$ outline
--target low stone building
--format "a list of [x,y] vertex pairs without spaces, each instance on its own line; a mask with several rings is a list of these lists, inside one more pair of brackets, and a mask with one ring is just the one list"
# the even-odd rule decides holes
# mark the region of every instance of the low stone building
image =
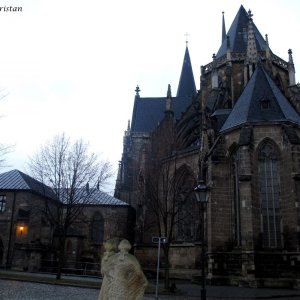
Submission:
[[[36,271],[42,270],[55,271],[57,256],[57,241],[56,228],[49,221],[43,212],[46,204],[54,207],[61,204],[56,198],[52,190],[44,184],[17,170],[13,170],[0,175],[0,267],[4,267],[21,270]],[[70,228],[67,234],[65,250],[66,258],[66,271],[73,272],[88,272],[93,270],[94,274],[99,274],[99,265],[103,242],[107,239],[114,237],[127,238],[130,234],[129,221],[132,211],[129,205],[99,190],[95,190],[91,203],[85,205],[80,215]]]

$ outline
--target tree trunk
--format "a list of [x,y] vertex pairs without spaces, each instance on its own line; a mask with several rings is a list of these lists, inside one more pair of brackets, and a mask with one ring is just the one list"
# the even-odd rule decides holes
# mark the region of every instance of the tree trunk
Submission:
[[58,267],[56,277],[56,279],[61,279],[61,275],[63,266],[64,266],[65,254],[65,238],[64,236],[59,238],[59,252],[58,263]]
[[171,289],[170,288],[170,271],[169,254],[169,245],[165,245],[164,249],[165,263],[165,273],[164,288],[167,290]]

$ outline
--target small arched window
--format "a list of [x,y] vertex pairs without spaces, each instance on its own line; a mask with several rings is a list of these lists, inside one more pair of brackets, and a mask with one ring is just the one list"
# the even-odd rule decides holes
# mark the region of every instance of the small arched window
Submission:
[[261,148],[259,154],[259,183],[260,189],[259,189],[261,212],[261,226],[263,247],[268,248],[277,248],[281,247],[281,216],[280,203],[279,180],[278,154],[273,144],[267,141]]
[[101,213],[100,212],[96,212],[93,216],[91,223],[91,242],[95,244],[99,244],[103,243],[104,233],[104,221]]

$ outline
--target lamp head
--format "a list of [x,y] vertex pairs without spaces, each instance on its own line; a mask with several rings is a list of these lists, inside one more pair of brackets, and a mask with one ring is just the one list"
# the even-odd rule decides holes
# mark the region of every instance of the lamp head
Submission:
[[196,196],[198,202],[205,204],[208,202],[207,197],[207,192],[208,188],[204,181],[202,180],[200,180],[198,184],[194,189]]

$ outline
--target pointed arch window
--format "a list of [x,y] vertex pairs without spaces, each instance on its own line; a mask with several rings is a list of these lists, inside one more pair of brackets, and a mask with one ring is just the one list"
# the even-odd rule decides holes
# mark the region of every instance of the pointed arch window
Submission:
[[103,243],[104,235],[104,221],[101,213],[100,212],[96,212],[93,216],[91,223],[91,242],[95,244],[99,244]]
[[232,221],[233,239],[234,243],[237,247],[241,245],[241,227],[240,206],[240,202],[239,181],[239,176],[240,152],[238,148],[237,150],[232,153],[230,162],[231,174],[231,178],[232,200]]
[[278,154],[272,144],[269,142],[264,144],[259,153],[259,180],[260,190],[259,188],[261,211],[261,220],[262,242],[264,248],[278,248],[282,246],[281,237],[281,215],[280,204],[279,181],[278,158]]
[[197,214],[197,209],[195,206],[197,203],[196,199],[191,195],[187,195],[184,198],[184,195],[180,195],[178,204],[177,225],[177,240],[180,241],[191,242],[199,239],[199,221],[200,223],[199,216],[199,211]]
[[176,217],[175,228],[176,226],[176,240],[181,241],[190,242],[199,240],[200,236],[200,225],[201,221],[199,218],[200,214],[199,209],[199,205],[196,200],[195,195],[193,192],[193,188],[195,185],[195,180],[193,174],[189,168],[185,166],[181,166],[176,172],[176,177],[174,187],[175,187],[176,203],[176,209],[177,213],[173,216]]

